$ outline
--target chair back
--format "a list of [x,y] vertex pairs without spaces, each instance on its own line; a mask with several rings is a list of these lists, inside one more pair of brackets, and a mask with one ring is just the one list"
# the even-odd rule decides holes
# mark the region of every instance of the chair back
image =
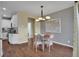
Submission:
[[52,33],[48,32],[47,31],[44,35],[44,37],[46,40],[50,40],[54,38],[54,35]]
[[43,38],[42,37],[40,34],[36,34],[38,35],[35,35],[35,41],[42,41]]
[[53,39],[54,37],[54,35],[52,33],[50,36],[50,39]]

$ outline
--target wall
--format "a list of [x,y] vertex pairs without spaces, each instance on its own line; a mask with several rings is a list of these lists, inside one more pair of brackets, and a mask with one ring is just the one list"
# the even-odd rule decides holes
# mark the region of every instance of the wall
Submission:
[[1,37],[1,16],[0,18],[0,39]]
[[1,7],[0,9],[0,39],[1,37],[1,21],[2,17],[1,19],[2,13]]
[[41,32],[40,28],[41,30],[40,26],[41,28],[40,23],[41,22],[36,22],[35,20],[35,33],[36,33],[40,34]]
[[[0,40],[0,56],[4,55],[3,54],[2,49],[2,40]],[[1,37],[1,8],[0,10],[0,39]]]
[[[61,19],[61,33],[54,33],[55,36],[53,40],[57,42],[61,43],[72,46],[73,32],[73,27],[74,15],[74,11],[73,7],[71,7],[66,9],[53,13],[49,14],[49,16],[51,16],[53,18],[57,18]],[[41,27],[42,25],[41,29],[43,32],[43,29],[45,29],[42,23],[41,22]]]
[[46,31],[45,24],[46,23],[42,21],[40,25],[40,32],[43,33]]
[[27,28],[28,20],[28,14],[27,13],[23,11],[20,11],[17,13],[18,17],[18,30],[19,38],[20,36],[19,42],[23,43],[28,41],[28,26]]
[[11,21],[10,20],[2,19],[2,22],[1,27],[4,28],[10,28],[11,26]]

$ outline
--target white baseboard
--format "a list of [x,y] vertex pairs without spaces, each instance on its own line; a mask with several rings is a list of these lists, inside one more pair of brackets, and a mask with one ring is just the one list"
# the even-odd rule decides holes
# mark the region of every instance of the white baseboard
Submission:
[[73,48],[73,46],[65,44],[59,42],[53,41],[53,43],[65,46],[72,48]]

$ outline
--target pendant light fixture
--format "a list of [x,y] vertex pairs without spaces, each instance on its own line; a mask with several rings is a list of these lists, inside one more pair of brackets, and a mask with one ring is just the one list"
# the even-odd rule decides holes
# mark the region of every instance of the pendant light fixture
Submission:
[[37,20],[36,18],[36,21],[44,21],[50,19],[50,16],[48,16],[44,17],[43,12],[43,7],[45,6],[41,5],[40,8],[41,6],[41,18],[40,16]]

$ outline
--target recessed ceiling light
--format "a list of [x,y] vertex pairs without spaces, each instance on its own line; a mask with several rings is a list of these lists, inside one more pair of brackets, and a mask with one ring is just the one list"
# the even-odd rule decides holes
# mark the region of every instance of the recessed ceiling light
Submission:
[[6,8],[1,8],[4,10],[6,10]]
[[4,17],[6,17],[5,13],[3,16]]

